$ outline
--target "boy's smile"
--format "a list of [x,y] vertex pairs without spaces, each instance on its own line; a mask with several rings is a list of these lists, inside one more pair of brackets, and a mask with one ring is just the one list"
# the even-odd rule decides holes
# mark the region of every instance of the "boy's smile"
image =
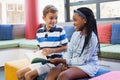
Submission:
[[56,25],[58,16],[58,15],[57,11],[56,13],[49,13],[45,16],[43,16],[43,18],[46,23],[46,29],[49,30]]

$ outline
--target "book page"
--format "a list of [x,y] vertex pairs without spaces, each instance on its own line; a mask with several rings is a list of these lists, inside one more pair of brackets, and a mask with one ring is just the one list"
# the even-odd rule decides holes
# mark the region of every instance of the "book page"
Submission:
[[30,62],[35,58],[40,58],[47,59],[45,55],[42,55],[42,50],[37,51],[32,53],[25,53],[25,55],[28,59]]

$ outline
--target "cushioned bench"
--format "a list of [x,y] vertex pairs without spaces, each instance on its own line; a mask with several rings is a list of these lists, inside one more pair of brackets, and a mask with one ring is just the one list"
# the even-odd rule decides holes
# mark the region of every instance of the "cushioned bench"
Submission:
[[[99,36],[98,36],[100,40],[101,44],[100,45],[101,51],[101,55],[100,57],[115,59],[120,59],[120,53],[119,55],[120,51],[119,49],[120,48],[114,47],[117,46],[112,44],[117,44],[118,47],[119,47],[120,39],[119,35],[118,35],[120,31],[120,24],[106,24],[108,25],[98,26],[98,31],[99,35],[98,33]],[[17,38],[17,36],[22,37],[24,37],[24,33],[23,29],[24,31],[24,25],[20,26],[22,25],[0,25],[0,30],[3,30],[2,31],[2,32],[0,31],[0,49],[11,48],[17,47],[22,48],[26,48],[35,49],[39,48],[37,46],[37,42],[34,38],[34,40],[28,40],[24,38],[25,39],[12,39],[16,37],[12,36],[12,32]],[[65,31],[67,35],[68,40],[70,41],[72,35],[74,31],[75,31],[74,26],[70,25],[72,26],[64,26]],[[17,35],[20,34],[23,36]],[[3,33],[5,33],[4,35],[3,37]],[[20,32],[19,30],[21,30],[21,33]],[[23,30],[23,33],[22,32]]]

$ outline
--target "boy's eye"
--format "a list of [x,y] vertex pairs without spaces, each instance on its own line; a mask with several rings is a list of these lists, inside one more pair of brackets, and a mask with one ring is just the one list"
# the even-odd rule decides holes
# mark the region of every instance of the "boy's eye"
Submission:
[[57,16],[56,18],[52,17],[50,17],[51,21],[53,19],[57,19]]
[[50,19],[53,19],[53,17],[50,17]]

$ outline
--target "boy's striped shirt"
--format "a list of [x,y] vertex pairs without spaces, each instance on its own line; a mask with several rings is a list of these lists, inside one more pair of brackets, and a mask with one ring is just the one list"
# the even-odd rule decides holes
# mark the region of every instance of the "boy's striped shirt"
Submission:
[[37,35],[36,37],[41,49],[44,48],[54,48],[61,47],[63,45],[67,45],[68,40],[67,39],[65,32],[62,27],[58,26],[56,26],[52,28],[48,31],[47,32],[45,27],[43,27],[39,29],[38,28]]

